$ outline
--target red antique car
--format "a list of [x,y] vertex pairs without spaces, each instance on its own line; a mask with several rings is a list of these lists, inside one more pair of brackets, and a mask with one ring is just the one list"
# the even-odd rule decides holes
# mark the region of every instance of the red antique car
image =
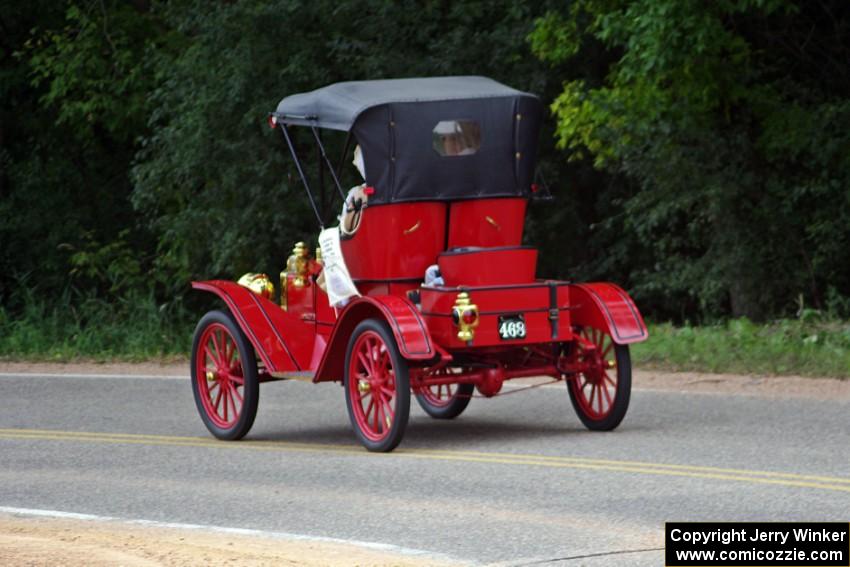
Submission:
[[[351,423],[358,440],[370,451],[389,451],[399,445],[408,421],[411,393],[431,417],[450,420],[463,412],[476,390],[481,397],[497,396],[505,380],[542,376],[564,381],[578,416],[589,430],[611,430],[619,425],[628,408],[631,385],[629,344],[648,338],[643,319],[628,294],[612,283],[574,283],[536,277],[537,250],[522,243],[526,207],[536,189],[533,179],[542,108],[538,98],[483,77],[442,77],[340,83],[285,98],[269,116],[270,126],[282,132],[325,238],[314,257],[305,243],[297,243],[280,278],[279,299],[268,276],[249,273],[237,282],[219,280],[194,282],[192,287],[218,295],[226,309],[208,312],[196,326],[191,366],[194,397],[205,426],[219,439],[240,439],[250,430],[257,411],[260,383],[276,380],[342,381]],[[309,130],[345,204],[341,228],[326,229],[292,139],[296,130]],[[321,128],[347,132],[344,154],[350,156],[352,137],[360,148],[365,183],[353,197],[345,195],[319,134]],[[334,285],[347,282],[350,293],[334,302]],[[333,272],[326,256],[336,250]]]

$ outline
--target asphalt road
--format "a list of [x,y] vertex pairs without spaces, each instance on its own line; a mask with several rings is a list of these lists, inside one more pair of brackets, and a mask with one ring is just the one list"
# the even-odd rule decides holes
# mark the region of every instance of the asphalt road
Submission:
[[139,519],[257,529],[391,544],[475,563],[570,565],[661,565],[664,521],[850,520],[850,402],[635,390],[627,419],[615,433],[586,432],[575,416],[563,384],[487,400],[475,398],[463,416],[447,423],[430,419],[414,404],[406,438],[395,454],[377,455],[362,451],[350,430],[341,387],[332,384],[274,383],[262,386],[258,420],[246,441],[226,443],[209,438],[196,412],[188,379],[0,376],[0,505]]

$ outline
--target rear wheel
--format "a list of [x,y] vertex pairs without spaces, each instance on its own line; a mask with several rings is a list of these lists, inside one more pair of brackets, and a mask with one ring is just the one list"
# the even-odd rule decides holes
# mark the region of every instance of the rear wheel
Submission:
[[204,424],[215,437],[225,440],[236,440],[246,435],[252,426],[256,415],[259,393],[259,383],[256,359],[251,345],[229,314],[221,311],[210,311],[200,320],[194,335],[191,366],[193,392],[197,407]]
[[410,394],[408,367],[406,361],[401,355],[391,332],[384,322],[376,319],[367,319],[356,327],[349,341],[346,354],[345,379],[346,402],[351,423],[358,440],[370,451],[387,452],[395,448],[401,441],[409,418]]
[[570,357],[572,363],[585,364],[588,370],[578,373],[566,382],[572,404],[579,418],[588,429],[604,431],[615,429],[625,416],[629,406],[631,386],[631,367],[628,345],[616,345],[607,333],[590,327],[585,327],[578,330],[578,334],[594,347],[590,347],[585,341],[576,340],[572,346]]
[[[474,390],[474,384],[444,384],[421,387],[416,392],[416,400],[425,412],[434,419],[452,419],[460,415],[469,404]],[[438,376],[451,376],[450,370],[446,369],[436,374]]]

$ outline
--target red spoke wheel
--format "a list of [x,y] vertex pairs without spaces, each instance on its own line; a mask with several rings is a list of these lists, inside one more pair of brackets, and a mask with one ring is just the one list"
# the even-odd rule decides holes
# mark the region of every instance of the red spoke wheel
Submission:
[[233,440],[242,438],[252,427],[256,415],[259,393],[259,384],[257,366],[253,348],[229,314],[221,311],[211,311],[200,320],[194,336],[191,367],[193,392],[199,413],[208,430],[218,439]]
[[[416,400],[425,412],[430,416],[436,419],[452,419],[460,415],[469,404],[474,390],[474,384],[445,384],[439,385],[424,386],[416,390]],[[444,369],[434,374],[438,376],[451,376],[451,369]]]
[[407,363],[401,356],[391,331],[383,321],[368,318],[356,327],[349,341],[346,354],[345,381],[346,402],[350,419],[355,433],[362,444],[370,451],[387,452],[395,448],[401,440],[409,418],[410,398],[409,377]]
[[630,399],[631,383],[631,367],[628,345],[616,345],[607,333],[591,327],[578,328],[578,335],[585,340],[576,340],[572,345],[570,355],[571,362],[586,365],[586,370],[578,373],[566,382],[572,404],[579,418],[588,429],[605,431],[615,429],[621,422],[627,411]]

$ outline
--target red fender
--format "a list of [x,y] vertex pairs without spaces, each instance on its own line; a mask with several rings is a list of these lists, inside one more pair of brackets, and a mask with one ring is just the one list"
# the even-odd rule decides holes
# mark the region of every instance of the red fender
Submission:
[[596,328],[607,332],[616,344],[627,344],[641,342],[648,338],[648,333],[642,317],[630,296],[620,287],[610,283],[585,283],[569,285],[569,292],[572,324]]
[[312,353],[315,342],[315,323],[306,321],[281,309],[278,305],[260,296],[235,282],[222,280],[213,280],[200,282],[192,282],[192,288],[213,293],[224,301],[242,330],[253,346],[269,373],[275,375],[287,372],[298,372],[309,371]]
[[389,326],[393,333],[401,354],[406,360],[431,360],[438,354],[427,328],[418,311],[410,301],[398,296],[384,295],[382,296],[365,296],[357,298],[347,305],[338,318],[324,355],[314,378],[314,382],[342,380],[344,375],[346,349],[351,335],[357,325],[365,319],[372,318],[384,320]]

